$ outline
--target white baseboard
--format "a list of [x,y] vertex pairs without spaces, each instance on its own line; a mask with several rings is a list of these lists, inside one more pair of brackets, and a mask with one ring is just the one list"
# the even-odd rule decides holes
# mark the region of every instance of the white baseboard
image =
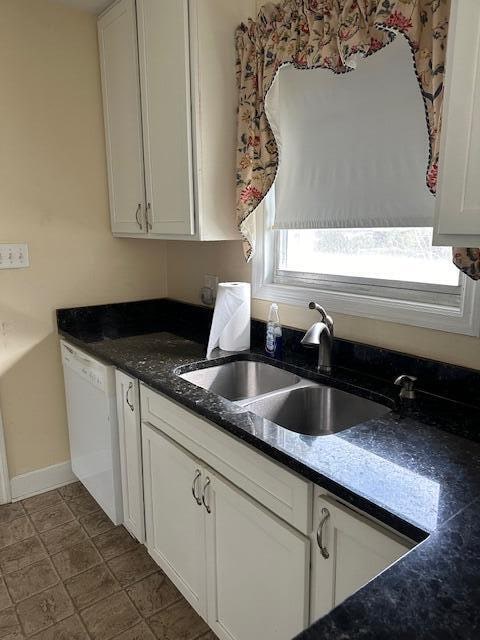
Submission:
[[11,480],[11,494],[13,502],[39,494],[77,481],[77,477],[73,474],[70,461],[65,462],[14,477]]

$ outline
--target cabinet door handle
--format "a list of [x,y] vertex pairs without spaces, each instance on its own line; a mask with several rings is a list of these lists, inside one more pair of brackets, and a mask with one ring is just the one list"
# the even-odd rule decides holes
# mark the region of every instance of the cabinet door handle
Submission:
[[211,508],[209,504],[207,502],[205,498],[206,498],[206,492],[208,488],[211,483],[211,481],[209,477],[207,477],[203,488],[202,497],[202,501],[205,508],[208,514],[212,513],[211,512]]
[[148,202],[146,208],[146,221],[147,231],[150,230],[152,230],[153,226],[153,225],[150,219],[151,208],[151,204],[152,203]]
[[330,517],[330,511],[326,508],[322,508],[321,515],[322,513],[322,518],[321,518],[317,532],[317,542],[321,552],[323,558],[328,559],[329,557],[329,553],[327,548],[324,544],[323,540],[323,536],[324,528],[326,523]]
[[133,403],[130,402],[129,397],[130,392],[133,388],[133,382],[130,382],[126,392],[125,399],[127,404],[133,413],[135,409]]
[[197,504],[197,505],[201,506],[202,504],[202,500],[197,494],[197,485],[198,481],[201,476],[201,472],[198,468],[195,473],[194,479],[192,485],[192,494]]
[[140,230],[143,230],[143,227],[142,222],[139,216],[140,216],[142,205],[141,207],[141,203],[139,203],[135,215],[137,223],[139,226]]

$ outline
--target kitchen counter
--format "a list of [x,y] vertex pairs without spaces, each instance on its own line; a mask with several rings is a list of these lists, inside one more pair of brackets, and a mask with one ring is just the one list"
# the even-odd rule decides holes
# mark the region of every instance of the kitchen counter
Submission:
[[[192,308],[198,316],[194,325],[185,304],[155,319],[157,331],[139,334],[139,324],[117,320],[117,326],[100,325],[96,316],[83,311],[59,313],[59,331],[66,339],[102,361],[112,364],[186,407],[344,500],[421,544],[401,560],[299,636],[303,640],[361,638],[478,638],[480,634],[478,604],[480,600],[480,496],[480,444],[456,434],[472,431],[476,423],[472,407],[420,394],[416,408],[404,408],[331,436],[313,437],[292,433],[244,410],[237,405],[195,386],[179,377],[177,373],[213,364],[205,361],[205,323],[201,312]],[[316,374],[311,356],[287,349],[288,354],[281,366],[300,374],[393,406],[399,390],[390,383],[341,367],[335,368],[330,379]],[[254,348],[240,357],[272,362]],[[219,352],[214,360],[218,364],[233,359]],[[172,333],[175,322],[181,334],[192,336],[193,340]],[[155,327],[142,325],[143,330],[149,331]]]

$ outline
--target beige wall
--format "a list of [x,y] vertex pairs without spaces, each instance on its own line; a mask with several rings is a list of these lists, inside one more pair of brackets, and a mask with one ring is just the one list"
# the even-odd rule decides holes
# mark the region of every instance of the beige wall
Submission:
[[95,16],[41,0],[2,0],[0,26],[0,84],[1,88],[0,113],[0,242],[27,241],[30,249],[31,268],[23,270],[0,271],[0,403],[4,419],[9,469],[12,476],[65,461],[69,456],[62,376],[54,314],[55,308],[161,296],[165,293],[165,246],[163,242],[114,239],[109,229],[103,130]]
[[[480,369],[480,339],[471,337],[380,321],[338,314],[334,314],[337,335],[348,339],[469,367]],[[249,281],[251,274],[250,267],[245,264],[243,260],[240,242],[202,243],[167,242],[168,293],[170,297],[189,302],[200,303],[199,291],[203,283],[203,274],[219,275],[221,281],[236,280]],[[305,329],[316,319],[310,310],[295,306],[280,305],[281,320],[284,325]],[[259,300],[252,300],[252,314],[255,318],[266,320],[270,303]]]

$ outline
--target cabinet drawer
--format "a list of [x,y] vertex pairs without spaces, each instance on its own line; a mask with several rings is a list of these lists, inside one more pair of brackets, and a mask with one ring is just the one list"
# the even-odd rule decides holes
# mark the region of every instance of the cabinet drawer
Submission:
[[223,431],[218,427],[194,414],[176,403],[142,385],[141,390],[141,409],[142,421],[159,429],[189,451],[277,515],[303,533],[309,533],[311,526],[311,507],[312,487],[311,483],[258,453],[249,446]]

